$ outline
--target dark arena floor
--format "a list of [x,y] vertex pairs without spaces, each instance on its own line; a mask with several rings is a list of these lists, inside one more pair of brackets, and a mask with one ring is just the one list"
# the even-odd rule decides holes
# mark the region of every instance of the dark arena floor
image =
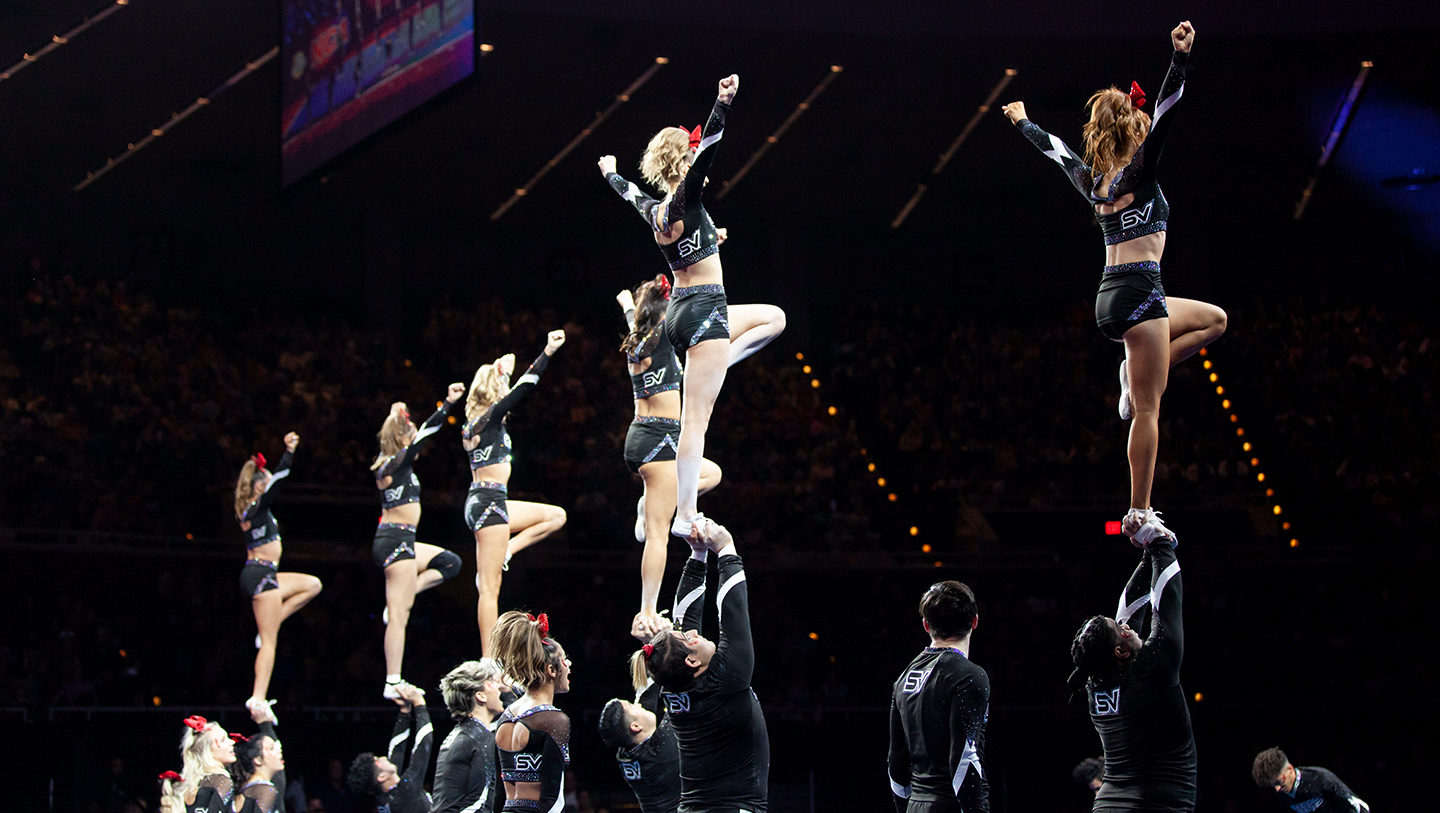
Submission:
[[[572,662],[571,690],[554,699],[572,724],[564,811],[640,810],[597,726],[607,699],[633,696],[628,669],[642,551],[632,532],[642,485],[622,459],[634,409],[615,295],[667,270],[644,224],[595,169],[604,154],[638,185],[642,150],[660,127],[705,125],[721,76],[741,79],[707,172],[704,207],[722,229],[727,301],[782,307],[785,332],[729,369],[704,441],[724,480],[698,507],[731,532],[745,565],[758,697],[770,737],[769,811],[894,810],[887,764],[896,678],[930,641],[915,608],[930,584],[954,578],[974,588],[979,612],[968,655],[990,679],[981,761],[992,812],[1089,811],[1094,797],[1070,772],[1103,749],[1084,699],[1067,689],[1073,637],[1088,617],[1111,613],[1140,555],[1118,527],[1130,501],[1131,424],[1116,415],[1123,347],[1095,330],[1094,292],[1106,262],[1094,212],[1000,111],[1010,101],[1079,153],[1089,94],[1136,80],[1172,119],[1158,176],[1171,209],[1166,231],[1140,238],[1162,265],[1172,316],[1194,300],[1224,308],[1225,334],[1167,373],[1152,490],[1183,567],[1183,690],[1197,753],[1196,811],[1290,809],[1250,776],[1257,753],[1279,745],[1296,765],[1328,767],[1376,811],[1423,808],[1437,712],[1425,642],[1440,565],[1440,330],[1440,184],[1439,5],[1319,2],[1302,11],[1226,2],[1128,9],[1019,0],[994,6],[734,1],[687,8],[617,0],[483,1],[451,1],[238,3],[217,26],[213,9],[180,0],[63,0],[0,8],[0,536],[9,618],[0,637],[0,753],[8,810],[138,813],[164,810],[157,774],[181,768],[182,720],[195,714],[247,734],[257,623],[237,583],[247,539],[233,517],[237,472],[256,451],[276,465],[291,430],[302,438],[272,507],[284,530],[283,570],[318,576],[324,590],[281,626],[272,681],[291,813],[369,813],[377,803],[344,787],[351,758],[384,749],[397,709],[383,697],[385,579],[374,560],[376,432],[396,401],[422,422],[453,383],[504,353],[516,354],[515,382],[557,328],[566,340],[506,425],[514,448],[508,498],[563,507],[565,526],[509,562],[498,609],[542,613]],[[438,683],[456,664],[479,657],[476,544],[464,516],[470,481],[458,407],[413,464],[425,492],[417,538],[458,554],[460,575],[419,596],[409,621],[403,677],[427,692],[437,750],[452,726]],[[280,128],[302,115],[359,143],[287,170]],[[1188,19],[1196,31],[1181,103],[1162,98],[1172,28]],[[658,606],[670,607],[689,547],[672,537]],[[712,563],[700,633],[715,638],[719,577]]]

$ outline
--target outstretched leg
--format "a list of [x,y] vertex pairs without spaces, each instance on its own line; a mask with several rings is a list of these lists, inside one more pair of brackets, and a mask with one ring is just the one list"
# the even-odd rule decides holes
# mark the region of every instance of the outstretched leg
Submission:
[[704,454],[705,437],[714,406],[724,382],[730,357],[730,342],[718,338],[700,342],[687,351],[683,392],[681,427],[676,458],[677,494],[677,519],[688,521],[696,515],[700,476]]
[[512,555],[540,541],[564,527],[567,520],[567,515],[564,509],[557,506],[540,503],[507,499],[506,503],[509,511],[509,530],[514,534],[508,541],[507,554]]
[[786,316],[783,310],[777,306],[761,304],[728,305],[730,340],[728,367],[751,356],[781,334],[786,326]]
[[1158,416],[1161,398],[1168,382],[1170,339],[1169,320],[1163,318],[1142,322],[1127,330],[1123,337],[1126,348],[1133,418],[1129,436],[1128,453],[1131,476],[1131,508],[1150,509],[1151,490],[1158,448]]

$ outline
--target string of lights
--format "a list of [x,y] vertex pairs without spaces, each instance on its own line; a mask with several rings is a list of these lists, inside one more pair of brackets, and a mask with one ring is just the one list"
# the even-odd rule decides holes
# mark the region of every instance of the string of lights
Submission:
[[130,0],[114,0],[97,13],[84,19],[78,24],[61,34],[55,34],[47,44],[36,51],[23,54],[21,59],[0,73],[0,81],[8,80],[20,71],[28,67],[55,50],[67,44],[77,36],[129,5]]
[[150,130],[143,138],[127,144],[126,149],[114,157],[108,159],[102,167],[87,173],[86,177],[72,187],[73,192],[82,191],[122,163],[169,132],[176,125],[207,105],[224,92],[276,57],[280,47],[276,45],[256,59],[251,61],[209,93],[201,96],[180,112],[172,113],[169,119],[161,125]]
[[[1007,68],[1000,79],[985,99],[978,107],[958,136],[954,139],[949,147],[939,158],[930,173],[930,177],[936,177],[941,173],[977,125],[980,119],[991,109],[1001,93],[1018,73],[1014,68]],[[917,185],[917,190],[897,214],[890,224],[892,229],[900,228],[928,189],[928,185],[922,182]]]
[[[867,476],[873,478],[876,487],[882,490],[886,503],[895,504],[899,502],[899,494],[871,456],[867,446],[862,445],[859,451],[864,463]],[[795,359],[800,365],[801,373],[809,377],[809,386],[818,392],[822,386],[818,374],[803,352],[796,352]],[[912,538],[920,536],[921,530],[918,525],[908,525],[906,532]],[[839,408],[833,403],[825,407],[826,414],[831,417],[839,416]],[[921,544],[920,551],[925,554],[933,553],[933,546],[927,542]],[[937,568],[943,566],[943,561],[937,560],[932,565]]]
[[797,120],[805,113],[843,70],[841,65],[831,65],[825,77],[810,93],[804,100],[800,102],[785,120],[761,145],[732,177],[722,183],[722,187],[717,195],[717,199],[723,199],[734,186],[740,181],[771,147],[776,144]]
[[1202,359],[1202,367],[1206,371],[1208,380],[1214,387],[1222,412],[1228,416],[1228,423],[1234,427],[1235,436],[1241,447],[1242,459],[1247,461],[1259,485],[1263,486],[1264,495],[1274,517],[1280,518],[1280,528],[1292,549],[1300,545],[1298,537],[1291,535],[1292,523],[1288,518],[1283,518],[1283,509],[1280,503],[1273,483],[1261,467],[1261,462],[1253,442],[1247,435],[1233,401],[1233,396],[1220,381],[1219,373],[1213,359],[1209,357],[1208,348],[1203,348],[1198,352]]
[[669,63],[667,57],[656,57],[651,65],[616,97],[606,109],[596,114],[595,118],[564,146],[554,157],[549,160],[522,186],[516,189],[510,198],[498,207],[490,216],[491,221],[497,220],[529,193],[536,184],[587,138],[611,115],[658,72],[660,68]]

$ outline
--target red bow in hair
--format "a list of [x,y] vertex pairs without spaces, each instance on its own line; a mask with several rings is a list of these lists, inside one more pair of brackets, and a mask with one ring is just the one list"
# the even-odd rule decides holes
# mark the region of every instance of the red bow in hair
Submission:
[[668,277],[662,275],[659,282],[656,285],[663,297],[668,301],[671,297],[672,285]]
[[527,619],[532,622],[536,623],[542,637],[548,637],[549,629],[548,614],[542,613],[537,616],[531,615],[527,613]]
[[192,715],[183,721],[184,725],[192,729],[198,733],[203,732],[209,724],[208,720],[202,716],[196,715]]
[[243,735],[236,733],[231,733],[228,737],[237,744],[248,742],[249,738]]
[[1138,109],[1144,105],[1146,101],[1146,95],[1137,82],[1132,80],[1132,85],[1128,95],[1133,106]]
[[157,775],[157,780],[182,781],[183,777],[180,774],[173,770],[168,770]]
[[652,655],[654,650],[654,646],[650,644],[645,644],[642,648],[643,653],[645,658],[648,659]]
[[702,139],[702,127],[696,126],[693,130],[689,131],[689,150],[694,151],[699,149]]
[[266,459],[262,453],[258,452],[251,456],[252,461],[256,463],[257,467],[264,469],[266,466]]

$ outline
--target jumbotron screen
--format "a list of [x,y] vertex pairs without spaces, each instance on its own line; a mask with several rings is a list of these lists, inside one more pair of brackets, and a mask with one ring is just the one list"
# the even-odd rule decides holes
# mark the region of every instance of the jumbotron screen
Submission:
[[282,181],[286,186],[475,71],[474,30],[475,0],[282,0],[283,27],[282,58]]

